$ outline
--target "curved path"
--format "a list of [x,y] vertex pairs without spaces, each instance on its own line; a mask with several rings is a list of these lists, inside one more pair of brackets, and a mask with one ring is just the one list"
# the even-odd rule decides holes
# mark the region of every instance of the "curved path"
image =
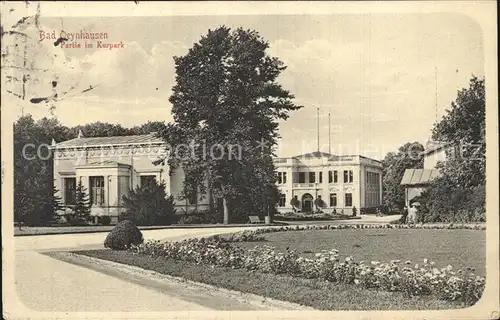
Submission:
[[[58,260],[45,254],[46,252],[104,248],[102,244],[107,233],[95,233],[93,234],[75,234],[15,237],[15,287],[18,300],[25,307],[34,311],[69,312],[91,311],[96,312],[156,311],[203,310],[264,310],[269,308],[263,305],[261,307],[239,301],[228,301],[227,297],[223,298],[214,293],[195,291],[186,285],[172,282],[160,288],[107,273],[93,270]],[[180,240],[185,238],[240,231],[246,228],[213,228],[209,229],[179,229],[149,230],[143,232],[144,238],[172,241]]]
[[[58,251],[69,251],[81,249],[101,249],[106,233],[47,235],[14,237],[15,255],[15,292],[19,303],[16,307],[44,312],[77,312],[84,311],[95,312],[172,311],[187,310],[191,311],[202,310],[270,310],[269,304],[248,303],[239,299],[232,299],[215,292],[203,292],[186,284],[164,281],[162,286],[152,285],[151,279],[145,278],[133,281],[124,276],[120,276],[115,272],[106,272],[102,270],[92,269],[56,259],[44,253]],[[230,228],[177,229],[143,230],[144,238],[169,241],[178,241],[186,238],[241,231],[247,227]],[[336,221],[332,223],[385,223],[398,217],[363,217],[359,220],[345,221]]]

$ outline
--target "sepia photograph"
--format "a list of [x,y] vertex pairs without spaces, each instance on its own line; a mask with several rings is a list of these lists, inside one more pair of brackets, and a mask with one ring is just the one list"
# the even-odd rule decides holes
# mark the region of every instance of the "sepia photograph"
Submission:
[[490,1],[346,2],[84,2],[1,2],[2,215],[3,315],[5,319],[95,318],[202,319],[260,318],[295,319],[311,318],[499,319],[498,99],[495,3]]

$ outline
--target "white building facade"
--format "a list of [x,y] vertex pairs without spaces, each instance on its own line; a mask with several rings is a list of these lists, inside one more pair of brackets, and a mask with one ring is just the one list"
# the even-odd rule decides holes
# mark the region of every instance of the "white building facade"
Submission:
[[[99,216],[110,216],[112,223],[116,223],[120,214],[124,212],[123,196],[128,195],[130,191],[152,179],[166,184],[166,194],[173,195],[178,215],[200,210],[208,210],[210,200],[201,196],[188,199],[182,195],[184,172],[181,166],[171,171],[167,164],[156,165],[152,163],[166,155],[166,144],[153,133],[146,135],[103,137],[86,138],[80,133],[78,138],[58,143],[54,141],[51,148],[54,156],[54,184],[68,214],[75,203],[77,184],[81,181],[89,197],[91,204],[91,214],[96,222]],[[382,204],[382,164],[378,161],[360,156],[336,156],[329,154],[315,152],[298,157],[274,159],[278,177],[278,185],[281,195],[277,211],[284,212],[292,211],[291,200],[295,196],[300,202],[299,209],[304,212],[314,211],[314,200],[321,198],[326,205],[326,210],[336,208],[337,212],[351,213],[354,206],[359,209],[375,207]]]
[[51,148],[54,156],[54,184],[57,190],[57,194],[61,198],[68,214],[75,204],[76,186],[80,180],[89,197],[91,204],[91,215],[95,217],[104,216],[110,216],[112,223],[116,223],[120,214],[125,211],[123,204],[123,196],[128,195],[131,190],[145,183],[151,179],[165,183],[167,194],[174,196],[178,214],[199,210],[208,209],[208,199],[187,199],[181,195],[184,178],[183,168],[177,168],[169,175],[169,165],[156,165],[152,163],[166,155],[166,144],[153,133],[146,135],[103,137],[86,138],[80,135],[75,139],[58,143],[54,141]]
[[289,212],[293,210],[291,203],[292,198],[296,198],[299,202],[299,211],[308,212],[315,210],[315,199],[321,198],[326,206],[323,211],[332,211],[335,207],[336,213],[352,214],[352,208],[356,207],[359,214],[361,208],[372,208],[382,205],[382,165],[380,161],[358,155],[348,156],[337,156],[327,153],[317,152],[287,158],[276,158],[274,162],[278,176],[278,187],[280,191],[280,200],[278,206],[278,212]]

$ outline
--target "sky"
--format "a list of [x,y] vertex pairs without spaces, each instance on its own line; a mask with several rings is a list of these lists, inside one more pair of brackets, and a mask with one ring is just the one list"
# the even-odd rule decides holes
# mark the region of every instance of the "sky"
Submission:
[[[281,59],[287,67],[277,80],[295,96],[295,103],[305,106],[300,110],[293,112],[288,120],[280,122],[279,132],[281,137],[277,151],[277,156],[288,157],[317,150],[317,128],[319,119],[320,150],[337,154],[358,154],[380,159],[406,142],[417,141],[424,144],[429,137],[433,123],[442,116],[455,98],[458,90],[467,86],[472,74],[483,77],[484,65],[482,31],[475,21],[463,15],[450,13],[425,13],[421,14],[363,14],[228,16],[194,16],[99,18],[41,18],[40,27],[48,33],[64,31],[69,33],[90,32],[108,33],[107,43],[123,43],[124,48],[55,48],[51,39],[38,41],[44,52],[36,56],[36,64],[51,69],[51,77],[58,78],[59,90],[75,86],[57,105],[54,115],[64,124],[70,126],[97,121],[116,123],[129,127],[151,121],[172,121],[171,106],[168,100],[175,80],[173,56],[182,55],[209,30],[223,25],[256,30],[270,45],[268,53]],[[43,80],[31,87],[31,95],[48,95],[53,91],[47,81]],[[36,104],[34,114],[41,114],[47,110]],[[92,90],[82,94],[82,90],[91,86]],[[329,143],[329,117],[330,113],[330,148]],[[85,40],[75,40],[84,46]]]

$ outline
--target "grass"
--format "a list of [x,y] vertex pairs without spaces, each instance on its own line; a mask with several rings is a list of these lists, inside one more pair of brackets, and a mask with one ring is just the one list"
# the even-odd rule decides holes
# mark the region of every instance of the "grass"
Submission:
[[[23,227],[21,231],[16,227],[14,230],[14,236],[22,236],[45,235],[65,234],[84,233],[88,233],[109,232],[116,226],[112,225],[108,226],[96,225],[91,225],[87,226],[64,226],[42,227]],[[261,227],[264,225],[260,224],[251,225],[249,224],[231,224],[227,225],[219,224],[191,224],[181,225],[173,224],[175,225],[161,226],[139,226],[139,229],[143,230],[162,229],[170,229],[193,228],[236,227],[240,226],[251,227]]]
[[75,253],[97,258],[135,266],[165,274],[241,292],[250,293],[309,306],[322,310],[415,310],[456,309],[464,306],[452,302],[442,301],[430,296],[420,297],[409,297],[402,294],[363,289],[357,287],[353,285],[338,285],[312,279],[305,279],[267,274],[250,272],[240,269],[227,269],[195,264],[161,257],[154,258],[144,255],[139,255],[124,251],[104,250],[75,251]]
[[267,245],[275,247],[279,251],[283,251],[287,248],[298,251],[301,256],[310,257],[322,250],[338,249],[341,257],[352,255],[356,261],[373,261],[388,262],[395,259],[409,260],[416,264],[422,264],[424,257],[435,262],[438,268],[446,267],[449,263],[456,269],[470,267],[475,268],[475,274],[485,276],[485,231],[475,230],[444,230],[422,229],[341,229],[339,230],[312,230],[281,232],[264,234],[265,241],[260,243],[250,242],[244,242],[235,244],[249,249],[257,245]]

